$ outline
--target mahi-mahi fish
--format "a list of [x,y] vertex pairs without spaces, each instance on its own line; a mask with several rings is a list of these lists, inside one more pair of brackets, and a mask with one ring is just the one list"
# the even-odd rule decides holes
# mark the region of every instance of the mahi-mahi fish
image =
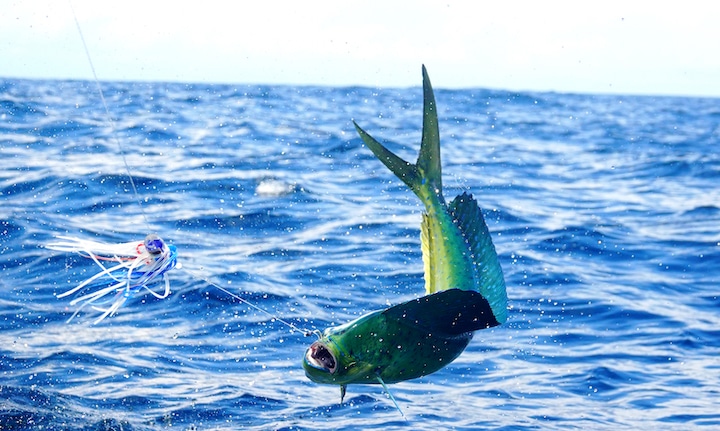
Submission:
[[396,383],[430,374],[449,364],[462,353],[472,338],[474,331],[499,325],[507,320],[507,294],[502,270],[486,223],[475,199],[464,192],[447,204],[442,193],[440,147],[437,108],[427,70],[422,66],[424,99],[422,139],[418,160],[415,164],[409,163],[393,153],[354,123],[363,142],[380,160],[419,197],[425,206],[421,226],[422,253],[424,264],[425,296],[367,314],[341,326],[327,328],[305,353],[303,364],[307,377],[313,382],[340,385],[342,401],[348,384],[383,384]]

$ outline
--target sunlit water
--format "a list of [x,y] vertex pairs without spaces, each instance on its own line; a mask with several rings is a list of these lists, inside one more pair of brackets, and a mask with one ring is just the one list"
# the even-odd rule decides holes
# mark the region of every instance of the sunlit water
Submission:
[[[422,102],[419,88],[399,89],[103,83],[116,132],[111,129],[93,82],[0,80],[0,429],[100,430],[275,429],[631,429],[687,429],[720,424],[720,99],[569,95],[445,89],[437,82],[446,197],[471,191],[483,207],[506,277],[511,308],[507,324],[480,332],[458,360],[431,376],[390,386],[407,419],[401,416],[379,386],[351,386],[342,405],[338,387],[313,384],[303,375],[301,356],[313,339],[238,301],[205,281],[217,284],[305,331],[323,328],[423,294],[419,230],[421,209],[417,199],[364,147],[352,128],[353,119],[405,158],[413,161],[418,150]],[[178,248],[183,268],[171,271],[173,294],[167,299],[135,297],[115,316],[93,326],[91,309],[66,323],[76,308],[55,297],[96,272],[90,260],[42,248],[58,234],[115,243],[141,239],[153,231]],[[122,153],[137,186],[139,198],[133,193]]]

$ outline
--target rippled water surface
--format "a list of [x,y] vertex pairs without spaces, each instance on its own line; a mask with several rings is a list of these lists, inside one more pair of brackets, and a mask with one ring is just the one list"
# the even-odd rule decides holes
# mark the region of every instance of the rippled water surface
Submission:
[[[314,384],[305,377],[300,362],[311,339],[210,285],[207,279],[302,329],[320,329],[423,294],[419,229],[421,209],[418,200],[364,147],[352,128],[353,119],[406,159],[414,160],[418,149],[422,104],[420,88],[398,89],[102,83],[116,131],[111,129],[93,82],[0,80],[0,429],[98,430],[279,429],[685,429],[720,425],[720,99],[602,96],[444,89],[437,81],[446,198],[471,191],[483,207],[506,277],[511,308],[507,324],[478,333],[460,359],[431,376],[390,386],[406,420],[378,386],[351,386],[342,405],[338,388]],[[115,243],[140,239],[153,231],[178,248],[182,268],[170,272],[173,292],[167,300],[136,296],[115,316],[93,326],[91,309],[66,323],[76,308],[57,296],[97,271],[90,260],[42,248],[58,234]],[[138,200],[128,179],[123,153],[138,190]]]

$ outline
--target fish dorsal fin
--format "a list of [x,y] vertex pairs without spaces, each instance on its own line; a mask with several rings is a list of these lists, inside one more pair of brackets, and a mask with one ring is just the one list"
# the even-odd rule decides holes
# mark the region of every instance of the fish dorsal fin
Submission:
[[467,244],[473,269],[474,289],[483,295],[490,305],[496,318],[499,323],[504,323],[507,318],[507,294],[502,270],[487,226],[481,211],[475,199],[467,193],[463,193],[455,198],[448,207],[454,221],[461,232]]
[[453,288],[404,302],[388,309],[383,312],[386,317],[411,326],[420,328],[437,336],[456,336],[495,326],[499,324],[488,301],[478,292]]

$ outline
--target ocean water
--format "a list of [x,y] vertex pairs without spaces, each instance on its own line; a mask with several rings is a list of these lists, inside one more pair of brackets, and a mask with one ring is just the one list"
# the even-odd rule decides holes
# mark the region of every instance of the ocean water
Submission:
[[[413,429],[417,430],[690,429],[720,426],[720,99],[503,92],[478,89],[446,90],[436,81],[446,198],[471,191],[482,205],[505,275],[511,305],[507,324],[479,332],[458,360],[433,375],[389,386],[405,418],[378,385],[350,386],[343,404],[337,387],[310,383],[300,366],[305,349],[314,340],[301,332],[346,322],[362,314],[421,295],[423,287],[419,232],[421,204],[362,144],[351,125],[354,120],[406,159],[415,160],[421,127],[421,89],[136,83],[101,83],[115,128],[111,128],[94,82],[1,79],[0,84],[0,430],[214,430]],[[166,300],[138,294],[115,315],[93,325],[97,312],[87,309],[67,323],[76,308],[59,295],[98,271],[90,259],[43,248],[59,234],[112,243],[139,240],[152,231],[178,248],[182,268],[170,271],[172,293]],[[216,285],[242,297],[266,313],[230,297]],[[133,193],[128,168],[138,189]],[[302,329],[294,331],[277,318]]]

